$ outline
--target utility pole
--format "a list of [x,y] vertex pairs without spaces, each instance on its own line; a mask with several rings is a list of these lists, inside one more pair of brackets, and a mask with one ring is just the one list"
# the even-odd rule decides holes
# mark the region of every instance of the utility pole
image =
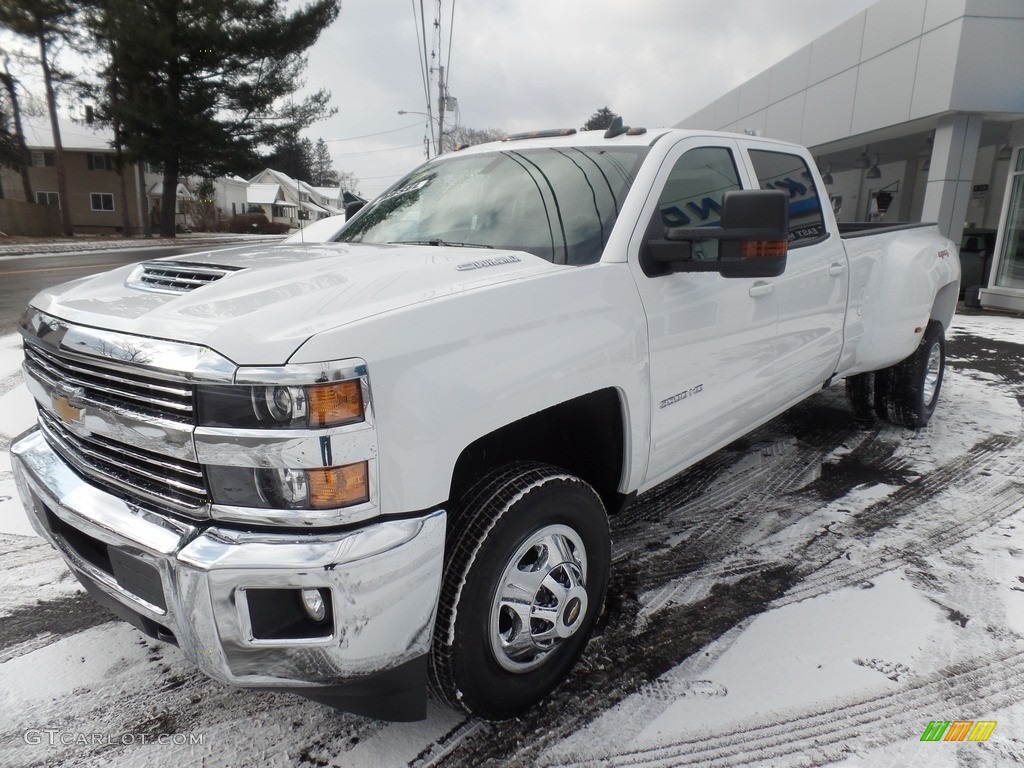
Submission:
[[444,140],[444,117],[447,98],[445,80],[445,69],[443,65],[439,65],[439,70],[438,89],[439,93],[438,100],[438,130],[439,134],[438,138],[437,155],[443,154],[444,150],[443,142]]

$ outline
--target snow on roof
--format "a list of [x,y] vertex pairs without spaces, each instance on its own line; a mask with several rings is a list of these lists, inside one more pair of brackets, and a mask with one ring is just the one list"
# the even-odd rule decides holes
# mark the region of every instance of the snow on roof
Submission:
[[[184,184],[179,182],[176,186],[176,197],[184,199],[192,199],[194,197]],[[162,181],[153,183],[149,188],[147,192],[148,196],[162,196],[163,192],[163,185]]]
[[[99,150],[112,151],[113,134],[111,130],[100,126],[76,122],[64,117],[58,117],[58,125],[62,146],[66,150]],[[26,144],[29,149],[52,149],[54,145],[53,134],[48,117],[32,117],[22,116],[22,125],[25,136]]]
[[341,196],[341,191],[339,187],[311,186],[311,189],[315,191],[320,196],[330,201],[337,202]]
[[279,184],[273,183],[251,183],[246,191],[246,197],[247,203],[262,204],[273,204],[277,202],[280,194],[280,188]]

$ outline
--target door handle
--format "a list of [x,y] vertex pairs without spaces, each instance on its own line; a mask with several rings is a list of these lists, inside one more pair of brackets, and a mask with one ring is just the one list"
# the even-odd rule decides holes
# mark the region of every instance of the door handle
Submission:
[[842,274],[846,271],[846,265],[838,262],[831,265],[828,269],[828,274],[831,276],[838,276]]
[[774,289],[773,285],[763,281],[759,281],[750,287],[748,292],[751,297],[756,298],[766,296],[772,293]]

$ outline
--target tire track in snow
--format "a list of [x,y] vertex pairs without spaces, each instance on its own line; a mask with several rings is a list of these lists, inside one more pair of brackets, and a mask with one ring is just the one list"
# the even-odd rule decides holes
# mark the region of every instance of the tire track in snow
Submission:
[[[7,616],[20,609],[25,609],[50,600],[67,598],[79,593],[81,589],[64,562],[48,543],[37,537],[0,534],[0,562],[3,566],[5,588],[0,591],[0,617]],[[40,631],[53,629],[40,623]],[[0,618],[0,625],[6,620]]]
[[[797,524],[822,507],[820,482],[805,483],[799,468],[802,450],[762,450],[761,458],[784,457],[745,476],[741,493],[727,483],[720,497],[710,494],[689,501],[663,522],[678,526],[688,517],[711,516],[711,522],[697,521],[698,534],[706,534],[712,550],[701,551],[691,536],[671,548],[643,546],[644,540],[631,530],[633,551],[615,566],[632,572],[611,589],[619,594],[602,636],[594,639],[577,672],[590,680],[583,692],[596,685],[604,701],[596,707],[585,692],[581,701],[563,702],[557,718],[531,712],[507,733],[500,730],[467,738],[433,765],[535,765],[545,751],[657,677],[630,653],[636,647],[652,658],[675,657],[675,664],[693,655],[682,642],[667,649],[649,635],[659,629],[681,633],[700,647],[759,612],[840,589],[965,540],[1017,512],[1024,500],[1024,485],[1014,479],[1024,465],[1020,434],[993,436],[927,474],[915,478],[847,520],[840,520],[802,541],[780,535],[775,548],[761,546],[791,521]],[[936,711],[950,708],[945,675],[932,676],[885,698],[887,710],[874,701],[812,714],[827,725],[804,724],[802,718],[760,728],[752,735],[723,731],[722,744],[690,761],[683,752],[669,754],[651,765],[749,765],[807,753],[842,758],[841,745],[876,722],[889,722],[894,712],[901,713],[907,737],[916,736]],[[836,461],[864,465],[876,473],[913,476],[913,461],[893,455],[904,440],[890,427],[879,427],[859,433],[845,432],[847,442],[857,443]],[[1017,702],[1015,691],[1024,679],[1024,657],[1018,654],[988,675],[989,690],[971,689],[970,674],[987,669],[981,661],[961,680],[962,702],[982,700],[993,708]],[[780,571],[780,563],[789,563],[791,587],[766,605],[743,612],[717,614],[713,628],[700,624],[701,611],[715,612],[734,595]],[[758,526],[728,514],[738,500],[758,506],[758,515],[779,514],[763,538],[743,543],[740,535]],[[857,547],[866,548],[882,534],[898,537],[896,545],[868,551],[868,561],[852,563],[839,559]],[[816,434],[834,441],[834,432],[800,434],[820,462],[823,445],[814,446]],[[593,754],[577,765],[614,764],[615,755]],[[673,574],[704,568],[683,584],[667,585]],[[827,490],[839,505],[845,492],[830,477]],[[634,610],[639,631],[619,631]],[[856,471],[844,480],[847,492],[860,484]],[[647,544],[658,545],[662,532],[652,528]],[[946,503],[960,504],[953,525]],[[641,605],[637,590],[647,588],[648,606]],[[566,689],[578,688],[569,684],[556,692],[555,705]],[[835,729],[835,721],[845,719],[844,729]],[[897,738],[889,728],[884,741]],[[621,764],[632,765],[628,754]],[[706,506],[709,497],[719,505]]]
[[1010,649],[957,663],[872,698],[848,701],[743,728],[720,729],[655,747],[600,752],[538,761],[539,766],[655,766],[721,768],[778,764],[781,760],[799,758],[798,764],[820,765],[847,757],[853,742],[858,750],[867,750],[893,741],[918,736],[931,719],[951,711],[989,712],[1019,703],[1019,691],[1024,684],[1024,646],[1018,643]]
[[[1024,483],[1017,479],[1024,470],[1024,454],[1019,437],[996,436],[918,482],[905,487],[872,506],[845,525],[838,524],[805,551],[804,563],[819,566],[776,604],[780,606],[826,594],[842,586],[855,584],[902,566],[911,560],[954,545],[1006,519],[1024,506]],[[840,558],[851,554],[851,548],[837,555],[837,546],[826,540],[835,536],[849,536],[868,543],[883,529],[887,543],[877,548],[865,548],[858,552],[860,559],[855,562]],[[955,514],[950,513],[948,506],[956,506]],[[945,500],[949,502],[947,508],[937,502]]]

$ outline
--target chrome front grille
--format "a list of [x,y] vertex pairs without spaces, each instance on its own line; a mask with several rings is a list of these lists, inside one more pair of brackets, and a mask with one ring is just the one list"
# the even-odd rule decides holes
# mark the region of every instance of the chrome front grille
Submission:
[[232,271],[238,271],[237,267],[212,266],[193,264],[186,262],[146,262],[135,268],[126,282],[130,286],[153,291],[171,293],[185,293],[221,279]]
[[166,380],[142,372],[128,371],[123,367],[113,369],[81,358],[61,357],[34,345],[25,343],[26,365],[32,374],[52,388],[63,385],[81,389],[80,399],[183,423],[194,423],[193,406],[193,388],[190,384]]
[[132,447],[98,435],[80,436],[70,431],[49,411],[39,408],[40,424],[49,443],[76,471],[107,486],[112,486],[128,497],[155,502],[179,511],[195,510],[208,504],[209,496],[202,468],[199,464]]

